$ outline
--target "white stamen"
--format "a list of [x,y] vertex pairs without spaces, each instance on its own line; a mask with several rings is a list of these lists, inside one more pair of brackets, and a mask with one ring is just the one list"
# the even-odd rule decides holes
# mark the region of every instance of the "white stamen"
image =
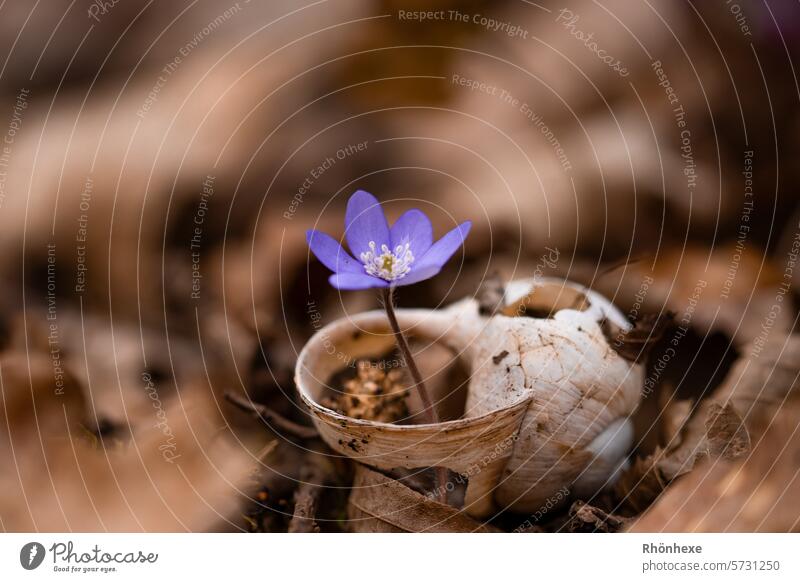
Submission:
[[394,251],[390,250],[386,244],[381,245],[380,255],[376,249],[376,243],[372,240],[369,244],[369,250],[360,254],[361,261],[363,262],[367,273],[372,276],[379,277],[388,281],[395,281],[405,276],[410,270],[410,266],[414,260],[414,256],[410,249],[410,244],[406,243],[395,247]]

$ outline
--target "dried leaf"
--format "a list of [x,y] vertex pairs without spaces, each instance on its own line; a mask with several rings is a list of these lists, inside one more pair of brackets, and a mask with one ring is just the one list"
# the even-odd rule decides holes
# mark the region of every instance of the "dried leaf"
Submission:
[[663,454],[663,450],[657,448],[654,453],[646,457],[639,457],[633,462],[632,466],[621,475],[614,488],[614,497],[618,499],[621,510],[634,515],[642,512],[663,492],[668,483],[658,466],[658,460]]
[[693,407],[693,401],[689,400],[679,400],[675,399],[674,392],[670,390],[665,390],[659,393],[659,410],[662,418],[661,427],[662,436],[659,442],[668,443],[680,442],[680,432],[688,421],[692,413]]
[[350,521],[350,530],[360,532],[427,532],[450,533],[475,532],[488,533],[498,531],[491,526],[475,521],[460,510],[433,500],[378,472],[359,464],[356,469],[356,475],[349,501],[348,514]]
[[765,433],[753,438],[753,452],[732,462],[718,462],[713,459],[704,459],[691,472],[672,484],[647,511],[631,525],[633,532],[796,532],[800,523],[800,506],[796,503],[800,493],[800,481],[797,477],[797,460],[800,456],[800,433],[797,429],[797,419],[800,414],[800,401],[792,400],[776,412]]
[[[719,464],[714,457],[701,461],[695,469],[668,489],[632,526],[635,531],[796,531],[800,520],[800,509],[795,502],[800,491],[795,462],[800,454],[800,433],[797,429],[797,419],[800,409],[796,389],[800,363],[800,335],[783,335],[775,333],[764,341],[757,340],[744,352],[749,355],[737,362],[714,396],[728,404],[710,406],[705,422],[707,436],[704,443],[706,452],[720,455],[733,461]],[[743,412],[747,427],[733,410],[733,404]]]
[[[296,381],[301,398],[309,408],[312,419],[323,440],[336,452],[384,471],[400,468],[408,469],[434,467],[443,465],[457,473],[471,476],[466,500],[471,511],[491,512],[492,488],[500,477],[504,462],[511,455],[516,434],[529,405],[528,398],[521,398],[511,405],[487,414],[442,422],[436,425],[393,424],[349,417],[324,406],[323,402],[328,388],[323,380],[332,377],[339,372],[343,362],[386,353],[393,343],[384,312],[368,312],[336,322],[325,328],[306,345],[298,360]],[[397,310],[401,325],[409,327],[409,314],[422,314],[421,324],[429,324],[435,318],[419,310]],[[454,317],[440,315],[451,324]],[[354,335],[353,325],[360,331]],[[337,350],[329,350],[331,344]]]
[[574,502],[569,511],[570,518],[566,525],[566,529],[571,532],[597,532],[612,533],[617,532],[624,528],[630,519],[608,513],[579,500]]
[[622,357],[629,361],[636,362],[644,361],[652,349],[661,339],[671,324],[674,317],[674,313],[668,312],[662,315],[647,315],[636,321],[631,329],[625,330],[606,319],[602,324],[603,332],[610,346]]
[[727,460],[732,460],[747,454],[750,450],[750,438],[741,418],[729,403],[723,406],[712,402],[705,422],[706,430],[706,444],[709,457],[720,457]]
[[741,418],[730,404],[723,405],[713,402],[705,402],[701,408],[685,425],[680,433],[681,441],[674,447],[666,450],[659,448],[652,454],[645,458],[639,458],[620,478],[614,490],[616,496],[620,501],[621,506],[634,513],[638,513],[646,509],[666,488],[675,479],[690,472],[700,460],[704,458],[731,460],[746,454],[750,449],[750,441],[748,433]]

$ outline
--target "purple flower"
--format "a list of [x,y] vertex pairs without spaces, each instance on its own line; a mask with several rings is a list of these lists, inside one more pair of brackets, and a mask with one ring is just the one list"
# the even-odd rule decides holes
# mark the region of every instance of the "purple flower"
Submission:
[[353,258],[336,240],[324,233],[314,230],[307,231],[307,239],[310,249],[323,264],[334,272],[329,281],[335,288],[347,290],[409,285],[435,276],[463,243],[471,227],[471,222],[467,221],[461,224],[434,243],[432,225],[427,216],[419,210],[413,209],[405,212],[390,229],[377,198],[360,189],[352,195],[348,202],[345,220],[346,230],[345,234],[350,250],[358,259]]

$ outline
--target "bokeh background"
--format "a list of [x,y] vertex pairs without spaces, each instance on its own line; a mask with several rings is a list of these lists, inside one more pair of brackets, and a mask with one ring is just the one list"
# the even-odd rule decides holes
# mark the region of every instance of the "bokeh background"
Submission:
[[[7,0],[0,5],[0,364],[0,530],[287,531],[297,489],[317,449],[232,405],[225,393],[263,405],[300,426],[309,422],[296,400],[292,377],[297,351],[322,322],[379,305],[371,292],[340,294],[327,285],[327,270],[306,251],[305,230],[314,227],[339,236],[347,197],[364,188],[386,203],[391,218],[414,205],[431,215],[438,235],[467,218],[475,224],[464,250],[441,276],[399,292],[399,305],[432,308],[475,293],[488,276],[530,277],[547,255],[545,273],[567,277],[603,292],[630,315],[690,312],[690,332],[657,380],[664,397],[696,402],[722,382],[734,364],[766,341],[782,354],[796,323],[798,204],[800,126],[797,71],[800,6],[790,0],[644,0],[492,1],[340,0],[298,1]],[[715,477],[677,495],[702,504],[704,519],[652,518],[650,529],[798,530],[798,406],[784,402],[764,424],[765,444],[750,455],[757,468],[738,468],[727,489],[702,490]],[[339,467],[339,478],[326,490],[322,530],[348,529],[341,508],[348,491],[348,469]],[[636,453],[645,455],[663,444],[663,433],[643,429]]]

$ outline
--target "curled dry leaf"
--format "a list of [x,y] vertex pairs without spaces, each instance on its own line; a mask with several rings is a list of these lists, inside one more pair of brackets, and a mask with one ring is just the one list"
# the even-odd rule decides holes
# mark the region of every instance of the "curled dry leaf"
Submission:
[[617,532],[624,528],[630,519],[608,513],[598,508],[578,500],[574,502],[570,508],[569,513],[570,517],[565,529],[571,532],[597,532],[612,533]]
[[735,404],[738,409],[743,411],[749,428],[753,433],[761,433],[777,409],[788,399],[797,397],[798,376],[800,372],[800,335],[796,334],[786,335],[776,331],[765,338],[761,336],[752,342],[744,352],[745,356],[734,365],[725,381],[717,390],[719,397]]
[[628,322],[606,299],[582,287],[561,280],[544,279],[534,287],[531,280],[509,284],[504,302],[521,316],[481,317],[477,300],[467,299],[442,310],[397,310],[399,322],[409,335],[435,340],[451,348],[472,370],[462,417],[435,425],[398,425],[350,418],[322,405],[329,389],[325,384],[351,360],[387,353],[393,341],[383,312],[367,312],[331,323],[312,337],[297,359],[296,384],[323,439],[336,451],[382,471],[443,466],[468,478],[465,509],[471,516],[484,517],[501,508],[532,512],[565,485],[580,493],[592,493],[615,478],[632,444],[632,429],[629,417],[639,401],[642,378],[641,367],[620,357],[608,346],[599,322],[610,319],[623,328]]
[[690,418],[681,434],[682,440],[678,446],[668,451],[660,461],[659,467],[668,479],[674,479],[692,470],[697,462],[705,456],[730,460],[749,452],[749,436],[741,418],[730,404],[721,405],[711,400],[702,403],[697,413]]
[[348,505],[348,514],[350,530],[360,532],[427,532],[450,533],[480,532],[485,533],[498,531],[492,527],[473,520],[462,511],[434,500],[411,489],[400,482],[358,463],[356,467],[355,479]]
[[661,440],[658,442],[669,443],[675,443],[680,442],[680,433],[682,429],[688,421],[694,410],[693,402],[690,400],[678,400],[674,398],[674,393],[667,391],[663,391],[658,396],[660,401],[658,410],[661,411],[662,418],[661,429]]
[[674,316],[670,311],[663,315],[649,315],[635,321],[631,328],[622,328],[607,320],[602,323],[602,328],[607,340],[613,349],[622,357],[633,362],[644,362],[655,344],[662,339]]
[[722,451],[736,455],[734,462],[720,463],[711,458],[700,462],[696,468],[668,489],[632,526],[632,531],[747,531],[799,531],[800,513],[795,502],[800,492],[796,469],[796,459],[800,453],[800,432],[797,427],[800,404],[796,388],[800,365],[800,336],[793,334],[787,336],[776,332],[767,338],[747,346],[746,355],[736,363],[723,384],[715,391],[714,398],[733,404],[742,414],[752,446],[751,453],[741,450],[745,443],[741,427],[737,427],[725,413],[709,419],[709,425],[722,440],[708,445],[710,449],[719,450],[726,435],[732,439]]
[[672,481],[692,470],[698,462],[704,458],[732,460],[747,454],[750,449],[750,438],[742,420],[731,404],[722,405],[712,401],[702,402],[677,435],[678,443],[667,449],[659,448],[648,457],[637,459],[631,467],[623,473],[615,488],[620,507],[630,513],[639,513],[650,505],[666,488]]
[[705,440],[707,454],[711,457],[718,457],[731,460],[741,457],[750,451],[750,437],[741,418],[735,411],[732,405],[728,404],[723,406],[712,402],[709,408],[708,415],[705,422],[706,430],[706,436]]
[[[742,348],[759,337],[763,333],[764,314],[770,312],[778,294],[782,276],[781,268],[762,251],[747,244],[743,250],[725,245],[713,248],[691,246],[660,252],[656,261],[634,261],[611,275],[600,278],[596,283],[597,289],[615,296],[623,310],[631,308],[642,313],[658,313],[665,309],[674,311],[677,325],[690,326],[702,336],[719,331],[731,339],[735,347]],[[771,323],[773,331],[785,336],[792,324],[793,300],[787,295],[785,307],[774,314],[775,318]],[[733,277],[731,273],[732,258],[740,256],[741,260]]]
[[800,414],[800,402],[794,399],[773,410],[773,416],[764,433],[751,435],[753,442],[752,453],[744,456],[734,462],[716,462],[711,459],[699,462],[695,469],[670,486],[649,509],[632,524],[631,530],[641,532],[655,531],[676,532],[800,532],[800,512],[795,502],[800,494],[800,484],[797,478],[796,461],[800,453],[800,433],[797,429],[797,419]]

